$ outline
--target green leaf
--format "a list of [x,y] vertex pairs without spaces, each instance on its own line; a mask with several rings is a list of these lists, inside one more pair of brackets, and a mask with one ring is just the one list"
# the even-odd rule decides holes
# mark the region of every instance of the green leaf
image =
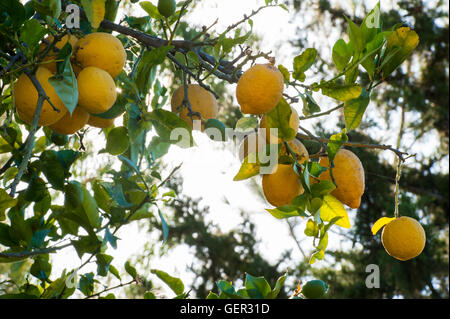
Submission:
[[156,299],[156,298],[155,294],[149,291],[148,291],[144,293],[143,298],[146,299]]
[[332,192],[336,187],[331,181],[326,180],[322,180],[318,183],[314,183],[311,187],[311,193],[313,197],[320,197],[328,194]]
[[353,130],[359,127],[360,123],[370,101],[370,94],[363,89],[360,96],[358,98],[347,101],[344,106],[344,114],[346,126],[347,130]]
[[353,50],[353,48],[349,45],[342,39],[338,39],[335,43],[332,50],[332,58],[338,70],[341,71],[347,66],[352,56]]
[[342,203],[333,196],[331,195],[325,195],[323,199],[323,204],[320,210],[320,216],[323,221],[330,221],[337,216],[342,217],[335,224],[339,226],[345,228],[349,228],[351,227],[348,215]]
[[[74,110],[78,102],[78,96],[77,81],[70,62],[69,58],[72,50],[70,44],[66,44],[63,48],[58,54],[58,59],[65,59],[63,63],[64,63],[63,70],[62,74],[57,74],[49,78],[49,82],[52,86],[59,97],[71,115]],[[65,47],[70,49],[69,54],[63,57]]]
[[9,195],[4,189],[0,188],[0,221],[6,220],[5,219],[5,211],[10,208],[15,206],[17,204],[18,198],[15,199],[9,196]]
[[303,105],[303,109],[302,111],[305,116],[308,116],[321,111],[320,107],[315,101],[313,98],[311,93],[307,91],[305,93],[301,95],[302,97]]
[[42,171],[49,182],[55,189],[60,190],[64,190],[65,174],[65,170],[61,163],[59,159],[56,151],[51,150],[49,151],[44,151],[41,155],[39,164]]
[[1,1],[0,4],[0,8],[1,12],[4,12],[9,15],[12,21],[12,25],[14,29],[16,29],[20,27],[20,26],[26,18],[26,12],[24,6],[17,0],[7,0],[5,1]]
[[308,165],[308,170],[310,175],[315,177],[318,178],[323,172],[327,170],[327,167],[325,167],[321,166],[318,162],[309,162]]
[[336,83],[331,82],[326,82],[319,85],[322,90],[322,93],[325,95],[344,102],[349,100],[354,99],[360,96],[362,91],[362,87],[357,84],[352,84],[340,85]]
[[268,299],[274,299],[277,297],[281,290],[287,277],[287,275],[286,274],[280,277],[279,277],[274,288],[272,290],[270,294],[265,297]]
[[83,186],[82,187],[83,195],[83,199],[82,206],[91,227],[96,228],[100,228],[101,224],[100,216],[97,204],[95,200],[91,195],[89,191]]
[[130,208],[134,206],[135,205],[129,202],[128,202],[124,195],[123,188],[122,184],[118,183],[116,183],[100,182],[99,184],[106,190],[109,195],[121,208],[126,208],[124,209]]
[[222,280],[216,283],[219,289],[228,297],[232,299],[242,299],[244,298],[240,295],[238,295],[235,289],[231,284],[232,283]]
[[284,80],[284,81],[286,84],[290,82],[290,74],[287,68],[280,64],[279,66],[278,64],[278,70],[282,73]]
[[80,276],[80,280],[78,285],[78,289],[86,296],[91,296],[94,290],[94,273],[91,272],[91,273],[84,274]]
[[127,150],[129,146],[129,142],[128,131],[126,127],[120,126],[122,127],[116,127],[111,130],[108,134],[105,150],[112,155],[118,155],[122,154]]
[[235,130],[241,132],[251,132],[255,130],[258,126],[258,118],[249,116],[251,117],[243,117],[238,120],[235,127]]
[[[266,129],[270,130],[270,128],[278,128],[278,138],[283,139],[281,140],[289,141],[295,138],[297,131],[291,128],[289,124],[290,124],[290,119],[292,112],[291,106],[287,102],[283,97],[275,108],[270,111],[271,112],[266,113],[266,125],[267,125]],[[268,135],[270,131],[266,133]]]
[[306,79],[306,75],[304,73],[312,66],[316,59],[317,55],[317,50],[313,48],[307,48],[303,53],[298,56],[294,58],[293,69],[294,67],[293,77],[298,80],[302,82]]
[[36,257],[35,256],[34,262],[30,269],[30,274],[42,281],[46,281],[50,276],[52,268],[52,266],[49,262],[49,256],[48,254],[46,255],[40,255]]
[[76,288],[68,288],[66,285],[66,279],[67,277],[64,270],[63,275],[59,278],[52,282],[45,290],[41,297],[43,299],[65,299],[67,298],[74,293],[75,289]]
[[395,52],[394,56],[386,63],[382,66],[383,78],[385,78],[403,63],[417,46],[419,43],[419,37],[416,32],[407,27],[401,27],[396,30],[388,37],[386,47],[385,56],[389,55],[390,52]]
[[32,19],[26,21],[23,26],[20,33],[20,40],[24,42],[27,46],[29,51],[33,54],[39,47],[39,42],[44,36],[47,32],[45,28],[41,25],[37,19]]
[[[157,109],[153,111],[144,115],[144,118],[151,121],[155,128],[158,134],[163,140],[168,141],[179,146],[183,148],[187,148],[193,146],[192,129],[189,124],[176,115],[175,113],[161,109]],[[177,129],[181,135],[177,135],[173,130]],[[172,134],[174,135],[171,140]],[[177,140],[173,139],[178,138]]]
[[248,295],[253,299],[263,299],[267,297],[267,296],[271,294],[271,288],[267,281],[262,277],[256,277],[252,276],[249,274],[246,275],[245,286]]
[[167,142],[160,137],[158,136],[153,136],[148,148],[149,152],[152,154],[152,158],[155,160],[161,157],[167,153],[171,145],[171,143]]
[[161,14],[159,12],[158,8],[149,1],[142,1],[138,4],[143,8],[141,9],[145,10],[150,17],[158,20],[163,18]]
[[327,145],[327,150],[330,166],[333,161],[336,155],[339,150],[348,140],[345,129],[344,128],[342,132],[331,136]]
[[163,244],[167,239],[169,231],[169,228],[161,211],[158,208],[159,212],[159,216],[161,220],[163,232]]
[[177,295],[181,295],[184,291],[184,285],[182,281],[178,278],[173,277],[163,271],[155,269],[152,269],[150,272],[154,274],[170,287],[170,289]]
[[318,250],[312,254],[310,259],[309,264],[313,264],[315,263],[317,259],[321,260],[323,259],[325,255],[325,251],[323,250]]
[[355,51],[354,54],[355,57],[358,57],[360,53],[364,51],[365,45],[365,35],[361,29],[353,22],[346,17],[345,17],[348,23],[347,30],[348,35],[351,43]]
[[97,6],[102,6],[104,11],[105,5],[105,1],[107,0],[81,0],[81,3],[90,24],[91,24],[92,28],[96,29],[99,27],[100,23],[104,18],[104,14],[103,16],[99,16],[99,13],[102,13],[102,11],[98,10],[100,8]]
[[[373,40],[373,39],[381,29],[380,8],[380,2],[378,2],[376,6],[371,10],[363,20],[363,21],[360,27],[361,30],[365,36],[365,42],[368,43]],[[370,52],[372,50],[366,49]]]
[[96,257],[97,269],[97,273],[98,275],[104,277],[108,275],[110,263],[112,262],[113,258],[112,256],[104,254],[97,254]]
[[216,294],[210,291],[207,297],[206,296],[207,301],[209,299],[220,299],[219,295]]
[[156,66],[164,62],[165,59],[170,50],[173,49],[173,46],[160,46],[162,47],[155,48],[149,51],[147,50],[143,52],[138,62],[134,77],[136,85],[140,93],[143,95],[147,94],[155,78],[156,74]]
[[125,264],[125,269],[128,274],[134,279],[137,278],[137,273],[136,269],[132,266],[131,265],[129,261],[128,260]]
[[283,219],[293,217],[302,216],[304,215],[300,214],[296,206],[292,205],[284,205],[273,209],[266,209],[272,216],[278,219]]

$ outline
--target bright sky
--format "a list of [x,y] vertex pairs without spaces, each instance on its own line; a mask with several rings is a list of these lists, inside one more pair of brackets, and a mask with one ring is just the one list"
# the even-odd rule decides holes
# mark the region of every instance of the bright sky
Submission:
[[[183,189],[185,194],[197,198],[203,198],[201,204],[211,207],[208,219],[219,225],[224,233],[241,223],[240,211],[246,212],[257,226],[257,235],[262,241],[262,246],[257,248],[271,261],[275,261],[285,249],[292,249],[294,262],[302,258],[295,243],[289,235],[286,223],[272,217],[265,209],[271,207],[251,185],[252,181],[233,182],[233,178],[239,169],[240,164],[232,144],[212,142],[203,134],[197,132],[193,135],[198,146],[190,149],[181,149],[175,146],[163,159],[169,167],[174,167],[183,162],[180,172],[184,180]],[[282,63],[291,69],[291,62],[294,56],[301,52],[295,52],[286,41],[295,39],[298,25],[302,25],[305,21],[292,21],[292,16],[281,8],[270,8],[264,10],[254,18],[254,32],[262,38],[261,50],[272,51],[277,58],[277,63]],[[209,25],[220,17],[215,30],[223,30],[227,26],[241,19],[243,15],[264,4],[264,0],[205,0],[189,17],[189,21],[199,25]],[[140,231],[136,223],[122,228],[119,234],[118,250],[108,249],[107,253],[116,257],[113,263],[120,271],[129,256],[141,254],[149,236],[145,230]],[[193,252],[182,246],[171,251],[168,256],[155,259],[150,267],[162,269],[183,279],[186,287],[190,286],[193,275],[186,271],[185,266],[193,261]],[[74,267],[80,263],[74,251],[67,249],[55,255],[54,262],[54,276],[69,266]],[[341,237],[335,234],[330,234],[330,247],[335,248],[342,244],[348,248],[349,244],[341,241]],[[429,155],[433,148],[425,148],[418,143],[412,151],[418,151]],[[342,35],[330,34],[325,40],[329,43],[333,43]],[[303,239],[304,222],[296,230],[297,236]],[[312,44],[325,39],[317,34],[310,39]],[[97,270],[93,263],[87,268],[83,269],[83,273]],[[435,133],[430,133],[429,142],[435,145],[436,137]],[[305,240],[304,244],[307,252],[312,246],[310,240]],[[323,110],[335,106],[324,100]],[[140,7],[136,4],[136,15],[144,15]],[[312,129],[315,122],[302,123],[307,128]],[[319,52],[325,58],[329,57],[330,52]],[[373,133],[378,134],[387,128],[381,127]],[[368,1],[368,7],[375,5],[376,1]],[[328,126],[333,127],[336,121],[330,120]],[[390,136],[385,143],[395,143]],[[386,160],[392,160],[391,154],[386,154]],[[230,85],[229,88],[232,93],[236,85]],[[91,132],[91,137],[95,139],[97,132]],[[355,215],[355,211],[349,211],[350,218]],[[371,111],[370,116],[376,117],[376,111]],[[403,145],[408,145],[411,141],[407,138]],[[390,129],[397,133],[396,124]],[[260,178],[256,176],[256,181],[260,185]],[[95,145],[100,150],[104,145]]]

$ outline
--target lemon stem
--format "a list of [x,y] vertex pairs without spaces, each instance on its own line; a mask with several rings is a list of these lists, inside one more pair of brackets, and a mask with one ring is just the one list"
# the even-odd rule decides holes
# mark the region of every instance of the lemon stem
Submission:
[[396,182],[395,187],[395,194],[394,192],[395,203],[394,214],[395,218],[398,218],[399,216],[398,210],[399,202],[398,197],[399,199],[399,181],[401,176],[401,172],[403,163],[403,161],[398,158],[397,159],[397,171],[395,181]]

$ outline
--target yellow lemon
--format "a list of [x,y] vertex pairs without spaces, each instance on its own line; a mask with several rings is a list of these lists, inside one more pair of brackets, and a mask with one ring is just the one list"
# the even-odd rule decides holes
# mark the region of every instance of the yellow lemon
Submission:
[[87,124],[94,127],[101,128],[106,128],[111,127],[114,123],[114,118],[109,119],[105,119],[94,115],[90,115],[89,119]]
[[[266,121],[267,117],[268,116],[264,115],[261,120],[260,123],[261,132],[264,132],[264,134],[268,143],[277,144],[281,143],[282,139],[277,137],[277,134],[273,134],[272,130],[267,127],[267,123]],[[292,106],[291,108],[292,112],[289,121],[289,126],[296,132],[298,131],[299,123],[299,117],[297,112]]]
[[[287,143],[294,152],[298,163],[301,164],[309,160],[309,154],[305,146],[298,139],[295,139]],[[281,151],[282,154],[289,155],[289,153],[287,150],[285,145],[283,144]]]
[[[359,208],[361,197],[364,193],[365,183],[364,169],[360,160],[353,152],[345,149],[340,149],[336,155],[334,162],[335,166],[332,171],[337,187],[331,194],[343,203],[352,208]],[[328,169],[319,176],[319,180],[332,180]],[[319,162],[321,166],[328,167],[329,163],[328,157],[322,157]]]
[[[72,48],[73,49],[78,40],[79,39],[75,36],[70,34],[66,34],[56,43],[55,44],[54,48],[56,48],[56,51],[55,49],[51,50],[50,51],[43,60],[43,62],[49,61],[57,59],[58,52],[69,42],[71,44]],[[39,50],[40,52],[44,50],[47,46],[49,44],[53,42],[54,38],[55,37],[51,36],[51,35],[45,38],[45,42],[40,45],[40,49]],[[45,63],[41,65],[43,66],[50,70],[51,72],[56,73],[56,62],[51,62],[53,63]],[[73,66],[75,72],[75,67],[73,64]]]
[[71,116],[69,112],[66,113],[64,117],[57,122],[49,126],[51,130],[59,134],[63,134],[68,135],[75,133],[86,125],[89,119],[89,113],[82,108],[77,106],[73,112]]
[[83,68],[91,66],[105,70],[114,78],[119,75],[125,65],[126,57],[126,53],[120,40],[108,33],[96,32],[87,35],[78,41],[75,46],[75,61]]
[[79,73],[77,81],[79,97],[78,104],[88,112],[94,114],[104,113],[112,107],[116,100],[117,96],[116,87],[113,78],[105,71],[96,67],[86,67]]
[[262,186],[265,197],[270,204],[277,207],[284,205],[290,204],[293,199],[304,192],[304,190],[299,177],[295,172],[292,165],[277,164],[273,174],[262,175]]
[[398,260],[405,261],[416,257],[421,254],[425,246],[426,239],[426,235],[424,230],[420,223],[413,218],[402,216],[403,217],[397,218],[386,225],[383,230],[381,238],[382,239],[382,243],[387,253]]
[[[188,84],[188,98],[193,112],[197,112],[201,114],[201,120],[205,121],[212,118],[216,118],[218,113],[218,104],[216,98],[208,91],[199,85],[197,84]],[[184,107],[181,106],[183,102],[184,96],[184,87],[182,86],[175,90],[172,96],[171,102],[171,106],[172,112],[179,113],[180,118],[187,122],[193,128],[193,122],[191,118],[188,114],[188,108],[184,106]],[[195,120],[200,120],[200,118],[194,115],[193,118]],[[182,107],[181,111],[178,109]],[[202,129],[203,131],[203,124]]]
[[[58,121],[66,114],[67,110],[52,86],[47,80],[54,75],[51,71],[43,67],[39,67],[36,72],[36,76],[47,96],[55,108],[59,109],[59,112],[55,110],[49,102],[45,100],[42,107],[38,123],[39,126],[48,126]],[[31,124],[36,109],[38,98],[38,93],[35,87],[27,75],[22,74],[18,79],[14,87],[14,100],[18,115],[25,122]]]
[[257,115],[266,113],[272,110],[280,101],[283,93],[284,81],[282,74],[277,68],[270,64],[257,64],[252,67],[243,73],[238,82],[236,90],[236,96],[239,104],[240,104],[242,113],[249,114],[253,114]]

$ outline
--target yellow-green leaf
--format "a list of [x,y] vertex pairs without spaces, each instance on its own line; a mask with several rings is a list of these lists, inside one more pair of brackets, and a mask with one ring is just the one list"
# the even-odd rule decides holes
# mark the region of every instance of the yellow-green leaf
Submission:
[[378,219],[373,226],[371,230],[373,235],[374,235],[383,227],[387,224],[391,222],[391,221],[395,219],[395,217],[391,218],[387,217],[383,217],[379,219]]
[[[386,61],[382,67],[383,73],[383,77],[385,78],[391,73],[399,66],[401,65],[417,46],[419,43],[419,37],[416,32],[407,27],[401,27],[391,34],[387,40],[385,56],[389,56],[390,52],[395,54],[387,61]],[[399,50],[396,52],[393,50]]]
[[244,161],[241,166],[239,171],[233,180],[235,181],[239,181],[247,179],[251,177],[259,174],[260,170],[260,163],[257,157],[257,153],[250,153],[244,160]]
[[326,195],[323,199],[323,204],[320,209],[320,216],[323,221],[331,221],[334,217],[338,216],[342,217],[335,224],[339,226],[345,228],[350,228],[351,226],[348,216],[347,212],[344,207],[342,203],[333,196],[331,195]]

